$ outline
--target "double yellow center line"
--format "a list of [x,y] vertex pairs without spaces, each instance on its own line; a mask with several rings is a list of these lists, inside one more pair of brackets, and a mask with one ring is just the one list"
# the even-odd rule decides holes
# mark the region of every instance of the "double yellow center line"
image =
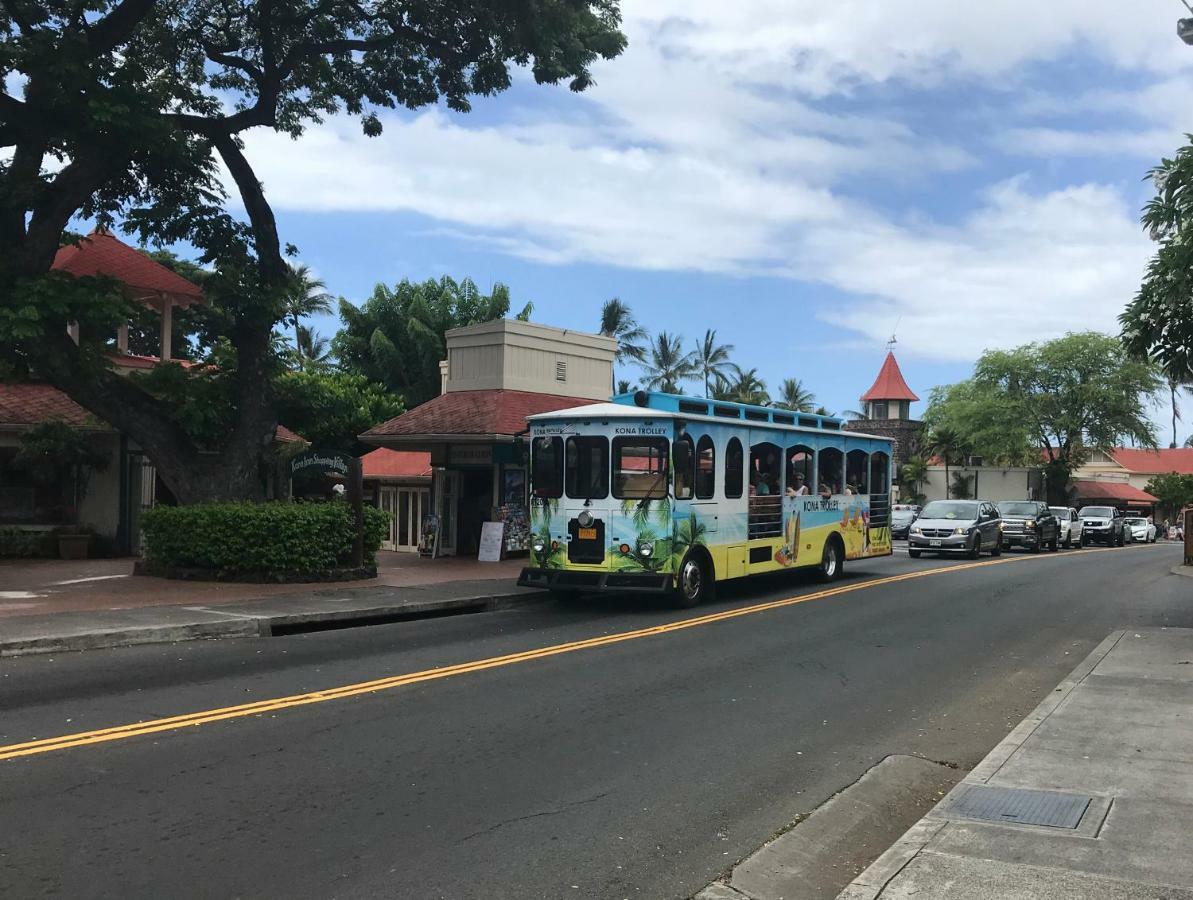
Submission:
[[[630,631],[549,646],[531,650],[341,686],[325,690],[287,696],[90,731],[0,746],[0,761],[171,731],[408,686],[639,639],[657,636],[790,606],[911,580],[984,567],[1050,557],[1014,557],[921,570],[818,591],[812,593],[737,608]],[[1086,552],[1107,552],[1108,548]]]

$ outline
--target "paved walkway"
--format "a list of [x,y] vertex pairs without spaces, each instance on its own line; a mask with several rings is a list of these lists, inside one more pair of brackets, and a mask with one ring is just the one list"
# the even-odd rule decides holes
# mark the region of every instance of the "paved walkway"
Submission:
[[[839,900],[894,900],[936,898],[955,900],[1054,900],[1191,899],[1193,891],[1193,629],[1152,628],[1114,632],[1060,686],[923,819],[840,894]],[[1047,819],[1052,824],[1030,824],[1024,819]]]
[[[133,574],[134,559],[65,561],[59,560],[0,560],[0,618],[160,606],[218,606],[277,596],[318,595],[336,587],[328,584],[283,585],[177,581]],[[415,554],[381,551],[378,555],[379,576],[374,580],[350,583],[354,589],[365,588],[388,589],[490,579],[514,581],[526,560],[513,559],[495,563],[482,563],[470,558],[422,559]]]

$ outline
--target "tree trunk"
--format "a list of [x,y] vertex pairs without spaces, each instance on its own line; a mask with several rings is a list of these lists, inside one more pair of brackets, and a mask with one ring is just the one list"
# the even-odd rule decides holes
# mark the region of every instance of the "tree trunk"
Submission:
[[945,476],[946,482],[945,486],[946,498],[944,499],[951,499],[950,492],[950,476],[949,461],[946,455],[944,459]]

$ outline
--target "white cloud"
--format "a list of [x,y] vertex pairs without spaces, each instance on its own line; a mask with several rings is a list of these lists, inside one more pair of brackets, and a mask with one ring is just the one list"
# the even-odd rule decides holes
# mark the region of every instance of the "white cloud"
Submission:
[[[1019,178],[981,190],[991,179],[974,151],[902,119],[898,105],[876,106],[910,84],[914,103],[928,107],[933,87],[963,84],[1022,100],[984,132],[971,135],[977,150],[1034,161],[1083,157],[1151,159],[1177,146],[1193,53],[1174,37],[1175,10],[1164,0],[1117,4],[1070,0],[963,4],[950,0],[820,2],[816,0],[629,0],[624,9],[631,47],[623,57],[598,67],[594,89],[558,102],[564,113],[507,107],[502,124],[484,126],[436,111],[385,118],[384,136],[366,140],[355,122],[336,117],[296,143],[266,131],[249,134],[247,150],[276,207],[315,211],[408,211],[431,217],[442,233],[483,243],[511,255],[554,264],[590,262],[640,269],[774,275],[831,286],[858,297],[837,318],[844,341],[857,334],[881,341],[899,316],[901,347],[939,359],[970,359],[984,348],[1089,327],[1113,329],[1115,316],[1135,289],[1148,250],[1127,197],[1106,185],[1038,186]],[[1131,72],[1142,85],[1129,89],[1092,85],[1076,93],[1019,83],[1030,64],[1076,51]],[[965,173],[975,188],[955,200],[962,213],[942,222],[923,212],[919,189],[941,173]],[[883,215],[864,202],[863,178],[888,190]],[[1104,117],[1096,129],[1072,124],[1081,112]],[[1141,172],[1134,163],[1121,180],[1135,183]],[[1123,119],[1146,123],[1133,131]]]
[[842,324],[878,341],[886,338],[895,319],[901,317],[900,346],[937,359],[969,360],[985,349],[1052,337],[1071,330],[1117,330],[1116,317],[1138,286],[1144,263],[1151,250],[1123,196],[1111,188],[1091,184],[1038,194],[1029,193],[1024,179],[1018,178],[999,184],[985,194],[985,203],[961,225],[902,227],[876,219],[847,230],[823,229],[810,236],[796,252],[798,275],[817,273],[820,280],[864,298],[837,318]]

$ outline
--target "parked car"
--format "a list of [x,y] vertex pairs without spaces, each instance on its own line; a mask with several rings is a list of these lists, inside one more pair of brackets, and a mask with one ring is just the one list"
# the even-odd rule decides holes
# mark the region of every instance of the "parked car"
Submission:
[[1067,549],[1075,545],[1080,545],[1082,527],[1080,518],[1076,509],[1071,507],[1049,507],[1060,523],[1060,538],[1062,546]]
[[998,510],[991,502],[978,500],[938,500],[927,503],[909,530],[909,555],[916,559],[925,551],[944,553],[959,552],[976,559],[983,550],[995,557],[1001,553],[1000,529],[1002,525]]
[[1054,552],[1058,550],[1060,541],[1060,522],[1045,502],[1029,500],[1017,501],[1000,501],[998,507],[1002,520],[1002,548],[1023,547],[1038,554],[1045,547]]
[[910,526],[915,520],[920,510],[919,506],[908,504],[896,504],[892,507],[891,518],[891,530],[893,539],[907,539]]
[[1085,506],[1078,512],[1082,523],[1081,547],[1087,546],[1092,543],[1101,543],[1111,546],[1121,546],[1125,543],[1124,518],[1120,509],[1108,506]]
[[1156,539],[1156,526],[1144,517],[1127,517],[1123,519],[1127,540],[1135,542],[1154,543]]

